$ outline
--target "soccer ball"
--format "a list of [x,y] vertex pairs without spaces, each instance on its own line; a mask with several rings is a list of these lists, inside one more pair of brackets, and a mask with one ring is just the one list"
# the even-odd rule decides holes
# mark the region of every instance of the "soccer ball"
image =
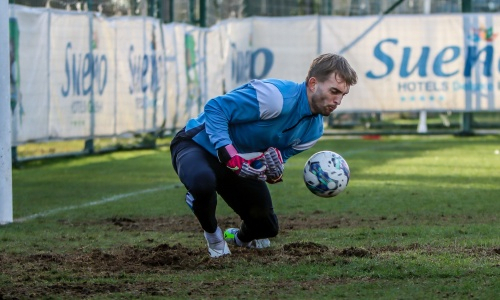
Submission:
[[314,194],[320,197],[333,197],[339,195],[347,187],[350,177],[350,171],[347,163],[341,155],[331,151],[320,151],[310,157],[305,164],[303,178],[308,189]]

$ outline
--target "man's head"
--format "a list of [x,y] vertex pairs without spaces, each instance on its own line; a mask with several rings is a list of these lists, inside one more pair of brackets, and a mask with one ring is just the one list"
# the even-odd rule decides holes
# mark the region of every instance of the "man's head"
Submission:
[[351,86],[357,84],[357,75],[344,57],[336,54],[327,53],[321,55],[314,59],[310,66],[308,74],[306,78],[307,94],[311,110],[315,114],[320,114],[327,116],[337,108],[341,103],[343,97],[348,93]]

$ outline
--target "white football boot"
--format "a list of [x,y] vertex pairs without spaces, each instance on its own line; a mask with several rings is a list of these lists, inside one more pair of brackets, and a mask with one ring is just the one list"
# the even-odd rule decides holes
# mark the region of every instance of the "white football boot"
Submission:
[[269,239],[256,239],[246,243],[241,242],[241,245],[236,241],[239,230],[238,228],[230,228],[226,230],[225,229],[224,236],[225,241],[233,245],[255,249],[261,249],[270,247],[270,243]]
[[215,258],[231,254],[227,242],[223,239],[222,232],[218,227],[216,231],[216,232],[211,234],[206,232],[204,234],[205,238],[207,241],[208,250],[210,257]]

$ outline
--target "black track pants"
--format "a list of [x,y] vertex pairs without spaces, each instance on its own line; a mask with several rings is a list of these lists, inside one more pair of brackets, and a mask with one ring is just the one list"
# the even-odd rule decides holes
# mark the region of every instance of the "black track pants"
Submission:
[[186,200],[205,231],[210,232],[215,232],[217,225],[216,213],[217,193],[242,219],[241,229],[238,237],[243,242],[248,242],[254,239],[273,237],[277,235],[279,230],[277,217],[274,212],[271,197],[267,186],[265,182],[240,177],[219,162],[217,158],[190,139],[177,137],[172,141],[171,148],[172,165],[187,190]]

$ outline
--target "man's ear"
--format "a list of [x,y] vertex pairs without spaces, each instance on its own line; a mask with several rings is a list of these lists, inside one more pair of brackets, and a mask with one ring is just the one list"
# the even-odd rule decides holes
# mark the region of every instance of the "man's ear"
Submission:
[[314,77],[310,77],[307,83],[307,85],[309,89],[311,92],[315,92],[317,83],[317,79]]

